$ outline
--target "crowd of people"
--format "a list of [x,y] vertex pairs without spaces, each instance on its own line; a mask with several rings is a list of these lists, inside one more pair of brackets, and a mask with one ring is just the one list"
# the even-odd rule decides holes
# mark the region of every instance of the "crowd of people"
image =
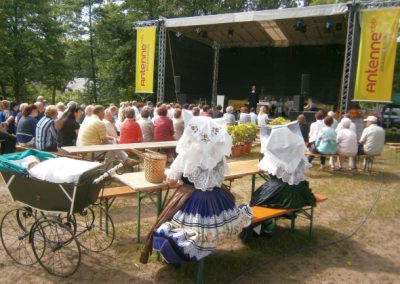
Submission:
[[[324,111],[320,110],[315,115],[316,121],[311,124],[309,128],[304,115],[299,115],[297,120],[300,126],[303,138],[309,149],[312,154],[340,155],[339,159],[330,158],[330,166],[332,170],[343,169],[343,161],[344,157],[349,157],[349,169],[352,170],[356,169],[356,155],[364,154],[371,155],[379,155],[383,149],[385,141],[385,132],[382,127],[378,126],[378,119],[374,116],[368,116],[364,121],[366,125],[362,131],[357,131],[357,126],[352,121],[348,113],[339,121],[336,120],[334,111],[330,111],[325,115]],[[326,165],[326,157],[320,156],[321,169],[325,169]],[[313,161],[313,156],[309,155],[309,162]],[[356,136],[361,132],[361,136]],[[335,166],[338,161],[338,167]]]
[[[15,152],[16,144],[26,147],[31,147],[45,151],[63,151],[61,147],[70,146],[79,146],[96,145],[110,143],[135,143],[179,140],[183,133],[184,127],[183,110],[189,111],[195,116],[201,116],[215,118],[225,118],[228,125],[252,122],[260,125],[265,124],[269,116],[262,109],[258,116],[253,108],[243,107],[239,113],[234,110],[232,106],[228,106],[225,114],[221,105],[217,105],[214,112],[209,105],[179,104],[158,104],[154,106],[152,102],[140,103],[135,101],[129,102],[122,102],[119,107],[111,104],[106,108],[100,105],[81,105],[72,101],[65,105],[61,101],[55,105],[48,105],[43,97],[39,96],[35,103],[11,103],[6,100],[0,101],[0,118],[1,124],[0,135],[2,154]],[[130,166],[138,162],[131,159],[123,152],[116,155]],[[259,115],[263,119],[258,119]]]

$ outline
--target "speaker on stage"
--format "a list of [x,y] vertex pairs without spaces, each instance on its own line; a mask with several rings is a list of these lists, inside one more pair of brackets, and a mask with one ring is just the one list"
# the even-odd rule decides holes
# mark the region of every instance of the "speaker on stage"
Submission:
[[302,74],[301,79],[301,94],[303,97],[304,98],[309,96],[310,94],[310,74]]
[[304,107],[304,100],[302,95],[295,95],[297,96],[293,96],[293,99],[294,103],[293,107],[295,111],[301,111],[299,112],[303,111]]
[[178,94],[181,92],[181,76],[174,76],[174,77],[175,93]]

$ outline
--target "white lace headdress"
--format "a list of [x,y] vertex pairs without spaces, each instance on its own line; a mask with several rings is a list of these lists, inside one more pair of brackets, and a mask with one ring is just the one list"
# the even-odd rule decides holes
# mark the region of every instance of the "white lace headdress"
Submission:
[[311,166],[308,162],[304,154],[306,149],[302,135],[299,126],[297,122],[293,122],[286,125],[269,127],[268,125],[261,128],[261,139],[264,156],[259,165],[262,170],[264,170],[291,185],[296,185],[305,179],[304,174],[307,169]]
[[212,119],[208,117],[191,117],[188,111],[184,116],[185,124],[185,130],[177,145],[176,149],[178,156],[171,165],[170,170],[168,174],[168,178],[173,179],[179,179],[182,175],[190,180],[197,189],[206,190],[210,189],[216,186],[221,186],[224,180],[224,175],[227,171],[225,156],[229,156],[231,153],[232,140],[226,129],[226,124],[224,119]]

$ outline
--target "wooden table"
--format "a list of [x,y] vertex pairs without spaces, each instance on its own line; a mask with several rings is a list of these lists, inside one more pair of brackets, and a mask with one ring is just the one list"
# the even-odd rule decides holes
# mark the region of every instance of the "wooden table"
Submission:
[[255,183],[256,175],[261,176],[264,180],[269,181],[269,177],[267,173],[259,168],[259,162],[258,158],[253,160],[237,161],[228,163],[228,165],[230,172],[229,174],[225,175],[225,181],[229,181],[229,188],[231,187],[231,183],[236,179],[251,175],[252,176],[251,195],[251,197],[254,192],[255,188]]
[[162,142],[144,142],[140,143],[118,144],[105,144],[101,145],[81,146],[71,146],[63,147],[61,148],[69,154],[80,154],[105,152],[125,150],[137,149],[146,149],[169,148],[175,148],[177,144],[177,141],[166,141]]
[[[160,214],[164,206],[168,196],[169,190],[171,188],[165,180],[161,183],[151,183],[146,180],[144,172],[141,172],[137,172],[127,173],[120,175],[116,175],[114,176],[117,180],[131,188],[135,192],[137,193],[138,199],[137,220],[138,218],[137,233],[137,241],[140,242],[141,204],[142,200],[147,197],[156,205],[157,211],[157,216]],[[164,197],[164,201],[163,203],[162,193],[163,189],[167,191]],[[155,202],[152,195],[156,195],[156,200]]]

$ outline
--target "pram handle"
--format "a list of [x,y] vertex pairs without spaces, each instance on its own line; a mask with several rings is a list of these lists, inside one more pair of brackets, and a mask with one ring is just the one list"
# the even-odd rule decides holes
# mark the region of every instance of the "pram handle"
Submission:
[[94,184],[97,184],[108,178],[112,177],[116,175],[117,170],[123,167],[123,164],[121,163],[119,164],[107,171],[102,175],[93,181]]

